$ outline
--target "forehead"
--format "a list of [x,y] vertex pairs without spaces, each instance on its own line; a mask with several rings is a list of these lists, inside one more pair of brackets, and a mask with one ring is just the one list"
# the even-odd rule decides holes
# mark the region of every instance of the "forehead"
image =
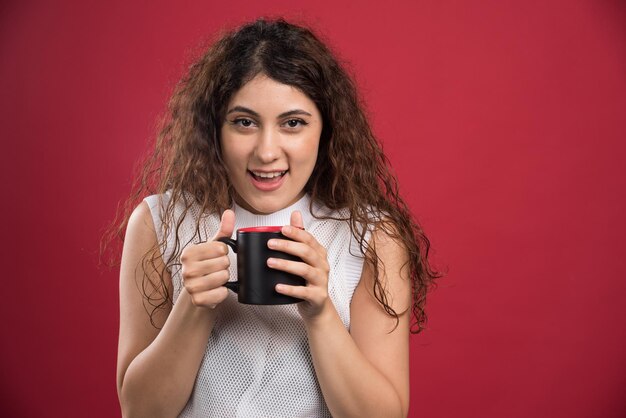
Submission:
[[228,110],[235,106],[241,106],[254,110],[260,114],[282,113],[286,110],[300,109],[305,110],[312,114],[318,114],[317,108],[315,104],[308,96],[298,89],[292,86],[278,82],[270,78],[263,74],[259,74],[239,89],[231,98],[228,105]]

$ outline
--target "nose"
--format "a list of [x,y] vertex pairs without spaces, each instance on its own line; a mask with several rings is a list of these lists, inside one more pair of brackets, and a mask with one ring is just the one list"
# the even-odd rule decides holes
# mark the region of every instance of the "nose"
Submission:
[[255,150],[255,155],[259,161],[265,164],[270,163],[278,159],[281,153],[280,142],[280,134],[266,127],[260,131],[259,136]]

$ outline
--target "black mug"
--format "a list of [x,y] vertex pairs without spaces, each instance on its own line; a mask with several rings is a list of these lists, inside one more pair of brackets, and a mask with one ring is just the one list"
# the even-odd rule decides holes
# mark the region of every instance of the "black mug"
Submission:
[[227,282],[225,286],[238,294],[238,301],[245,304],[264,305],[275,305],[296,303],[303,300],[275,292],[275,286],[280,283],[289,285],[302,286],[306,285],[305,280],[298,276],[268,267],[267,259],[271,257],[295,261],[303,261],[298,257],[268,248],[267,243],[269,239],[289,239],[281,233],[282,226],[265,226],[237,229],[237,240],[229,238],[218,238],[218,240],[230,246],[237,255],[237,261],[238,281]]

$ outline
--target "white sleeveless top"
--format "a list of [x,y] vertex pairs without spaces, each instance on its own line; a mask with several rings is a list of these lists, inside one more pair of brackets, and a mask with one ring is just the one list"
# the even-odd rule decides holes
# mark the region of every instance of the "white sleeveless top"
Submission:
[[[238,304],[236,294],[229,292],[229,297],[219,305],[217,320],[208,341],[205,354],[196,378],[194,389],[180,417],[330,417],[315,375],[304,326],[295,304],[268,306]],[[362,273],[363,257],[358,242],[352,234],[347,221],[321,220],[314,218],[309,210],[310,197],[306,195],[291,206],[269,215],[256,215],[235,204],[235,230],[242,227],[288,225],[292,211],[298,210],[302,213],[304,226],[327,250],[330,269],[328,289],[329,295],[345,327],[350,328],[350,301]],[[177,261],[184,246],[213,238],[221,221],[217,214],[200,216],[199,209],[193,205],[186,215],[178,231],[180,247],[176,250],[174,233],[170,233],[161,249],[164,263],[173,255]],[[163,242],[163,228],[161,214],[170,197],[170,192],[160,195],[153,195],[144,199],[150,207],[159,242]],[[182,284],[179,263],[171,267],[174,292],[174,304],[180,293]],[[235,255],[229,250],[231,282],[237,279],[237,265]],[[319,216],[334,213],[326,207],[314,203],[312,212]],[[176,220],[180,218],[183,206],[179,204],[175,209]],[[333,214],[345,219],[347,212],[339,211]],[[168,230],[176,231],[175,222]],[[201,218],[198,230],[195,222]]]

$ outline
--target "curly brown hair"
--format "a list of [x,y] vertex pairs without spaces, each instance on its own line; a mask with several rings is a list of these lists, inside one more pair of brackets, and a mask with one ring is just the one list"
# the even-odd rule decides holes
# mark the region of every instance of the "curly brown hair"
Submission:
[[[354,82],[324,44],[309,29],[289,23],[282,19],[270,20],[260,19],[227,33],[219,39],[193,64],[174,90],[154,148],[142,164],[142,170],[135,180],[132,193],[106,235],[102,249],[116,236],[122,240],[132,210],[144,196],[170,191],[171,197],[163,215],[164,239],[168,234],[176,202],[182,202],[185,209],[174,227],[177,231],[191,205],[199,205],[202,213],[221,213],[231,206],[234,193],[222,161],[219,137],[226,107],[233,94],[258,74],[263,74],[276,81],[298,88],[315,103],[323,118],[318,156],[313,173],[305,187],[313,202],[319,202],[331,209],[348,209],[350,226],[375,274],[373,293],[386,312],[398,320],[398,314],[390,305],[385,287],[378,274],[378,263],[383,263],[376,254],[375,243],[367,243],[365,225],[385,233],[406,249],[412,290],[413,333],[420,333],[426,322],[425,304],[427,292],[440,275],[428,263],[430,242],[399,194],[398,185],[380,145],[373,134],[360,102]],[[157,309],[171,305],[171,297],[164,279],[164,271],[160,271],[161,284],[151,283],[145,272],[142,289],[147,302],[152,306],[151,318]],[[168,269],[175,265],[185,244],[178,241],[177,233],[176,246],[170,259],[163,261]],[[156,270],[157,251],[152,251],[144,257],[144,271]],[[380,215],[372,216],[372,208]]]

